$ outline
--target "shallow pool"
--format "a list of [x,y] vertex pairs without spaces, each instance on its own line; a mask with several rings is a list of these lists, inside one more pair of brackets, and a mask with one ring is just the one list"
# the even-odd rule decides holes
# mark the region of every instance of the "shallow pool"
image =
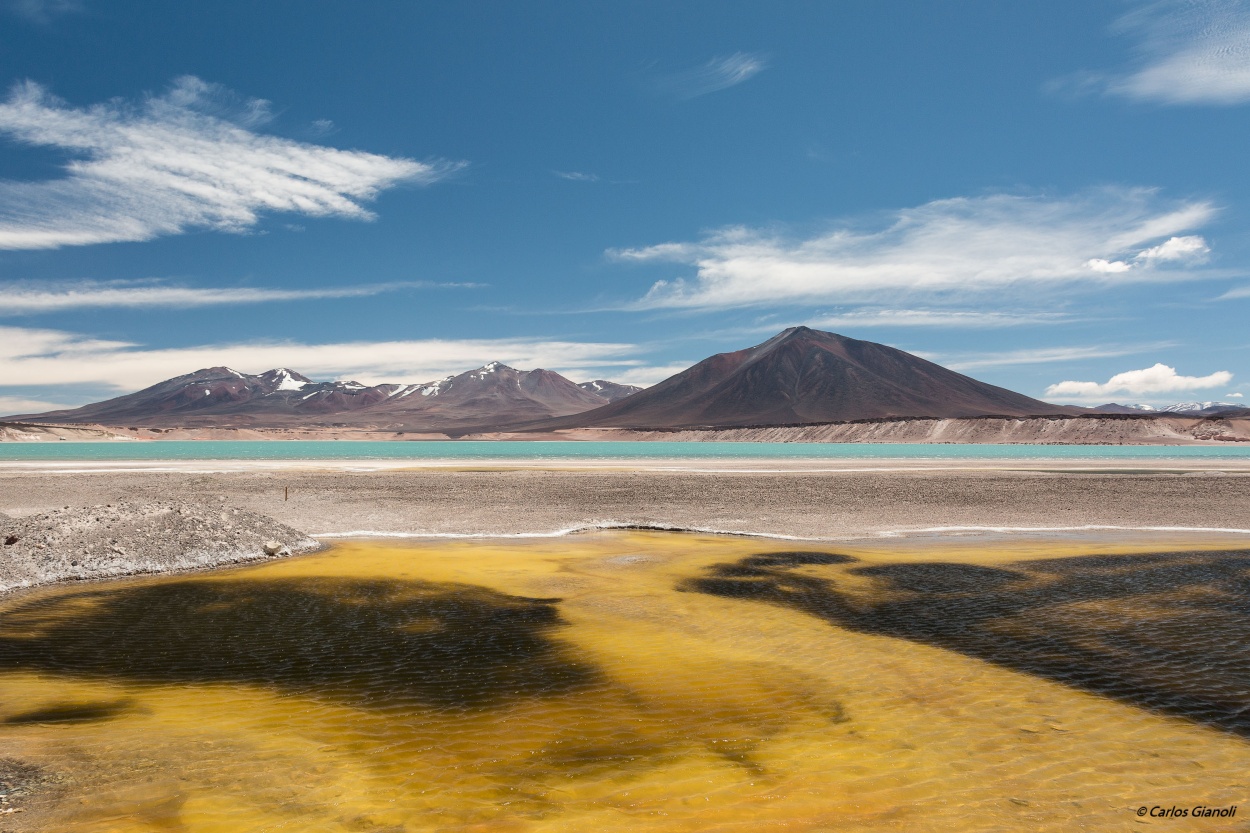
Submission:
[[0,604],[0,756],[40,768],[42,784],[3,825],[61,831],[202,831],[1023,830],[1126,829],[1140,807],[1228,806],[1250,800],[1247,593],[1250,551],[1191,548],[1149,554],[1136,547],[1019,540],[812,547],[686,534],[625,532],[526,542],[345,543],[324,554],[213,573],[65,586],[25,594]]

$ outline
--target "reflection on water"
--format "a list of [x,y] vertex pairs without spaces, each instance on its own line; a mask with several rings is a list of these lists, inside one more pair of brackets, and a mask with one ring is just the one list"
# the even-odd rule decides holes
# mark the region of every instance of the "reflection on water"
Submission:
[[1140,805],[1250,802],[1247,635],[1249,552],[1223,550],[1139,554],[1109,546],[997,544],[974,548],[848,548],[806,552],[734,539],[655,533],[618,533],[527,543],[349,544],[322,555],[191,577],[149,578],[43,590],[0,605],[0,763],[57,785],[26,798],[27,813],[0,817],[0,830],[114,831],[737,830],[1016,830],[1125,829]]

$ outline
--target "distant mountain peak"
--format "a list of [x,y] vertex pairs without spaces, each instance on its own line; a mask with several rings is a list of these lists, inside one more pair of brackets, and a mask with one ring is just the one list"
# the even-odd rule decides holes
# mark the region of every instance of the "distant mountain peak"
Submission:
[[605,398],[610,403],[627,397],[644,389],[634,385],[622,384],[604,380],[595,380],[587,382],[579,383],[578,388]]
[[272,385],[275,391],[294,391],[301,390],[308,385],[315,384],[311,379],[288,368],[275,368],[260,374],[259,378],[268,385]]
[[909,417],[953,418],[983,416],[1022,416],[1076,413],[1075,409],[1054,405],[973,379],[895,348],[802,326],[787,328],[761,344],[742,350],[714,355],[650,388],[593,411],[543,423],[542,428],[589,427],[659,428],[763,426]]

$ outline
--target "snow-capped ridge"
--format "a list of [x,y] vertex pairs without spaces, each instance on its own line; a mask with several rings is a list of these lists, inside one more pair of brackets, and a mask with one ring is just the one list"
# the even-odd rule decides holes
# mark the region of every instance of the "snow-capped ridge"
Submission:
[[1201,402],[1187,402],[1177,403],[1165,407],[1161,409],[1162,411],[1173,412],[1180,412],[1202,410],[1214,407],[1244,407],[1233,403],[1214,401],[1203,401]]

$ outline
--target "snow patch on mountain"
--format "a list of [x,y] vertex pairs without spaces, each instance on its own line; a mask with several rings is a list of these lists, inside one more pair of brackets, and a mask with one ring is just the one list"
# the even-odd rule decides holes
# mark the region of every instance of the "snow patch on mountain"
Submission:
[[1220,408],[1240,409],[1247,407],[1241,404],[1235,403],[1215,401],[1206,401],[1204,402],[1188,402],[1178,403],[1162,408],[1161,412],[1182,413],[1201,411]]
[[277,391],[296,391],[301,390],[309,383],[300,381],[293,375],[291,371],[285,368],[280,368],[275,372],[280,380],[276,388]]

